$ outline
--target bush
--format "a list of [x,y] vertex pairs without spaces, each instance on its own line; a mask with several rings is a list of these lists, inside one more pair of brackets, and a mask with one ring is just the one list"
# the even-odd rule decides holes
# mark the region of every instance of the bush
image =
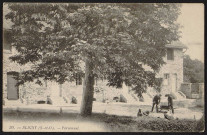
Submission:
[[45,104],[46,102],[42,100],[38,101],[37,100],[37,104]]
[[195,131],[201,132],[205,130],[205,125],[204,114],[201,119],[197,122],[197,124],[195,128]]
[[104,121],[111,130],[113,132],[123,132],[121,131],[128,132],[143,132],[141,131],[147,132],[151,131],[160,132],[195,132],[195,128],[197,124],[198,123],[194,120],[179,120],[173,119],[175,120],[169,120],[160,118],[156,118],[148,116],[136,117],[137,118],[126,116],[107,115],[100,114],[96,114],[98,119]]
[[117,102],[119,101],[119,97],[113,97],[113,100]]
[[48,97],[47,100],[47,104],[52,104],[52,101],[50,97]]
[[143,97],[139,97],[139,101],[142,102],[144,102],[144,98]]
[[127,102],[127,100],[121,93],[120,98],[120,102],[128,103]]
[[193,132],[194,130],[194,128],[196,123],[195,121],[187,120],[167,120],[167,121],[160,119],[156,120],[150,121],[142,126],[144,126],[144,128],[149,129],[156,131],[167,131],[182,132]]
[[73,95],[71,102],[73,104],[77,104],[77,100]]

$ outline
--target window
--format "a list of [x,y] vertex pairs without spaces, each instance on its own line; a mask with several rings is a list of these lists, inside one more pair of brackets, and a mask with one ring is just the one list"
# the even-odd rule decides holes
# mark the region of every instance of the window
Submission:
[[163,85],[169,85],[169,74],[164,74],[164,78]]
[[167,60],[174,60],[174,50],[172,49],[167,49]]

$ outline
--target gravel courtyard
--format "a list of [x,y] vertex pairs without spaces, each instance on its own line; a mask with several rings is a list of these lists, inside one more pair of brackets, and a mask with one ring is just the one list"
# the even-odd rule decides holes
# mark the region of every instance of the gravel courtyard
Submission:
[[40,105],[23,107],[19,107],[16,111],[14,107],[13,109],[4,108],[3,123],[3,131],[29,131],[42,132],[46,131],[51,132],[57,131],[64,132],[82,132],[86,131],[91,132],[126,132],[148,132],[153,131],[157,132],[162,131],[173,131],[182,132],[187,131],[192,132],[197,131],[197,124],[201,118],[203,114],[204,109],[199,107],[189,108],[179,108],[175,109],[174,120],[169,120],[165,119],[163,113],[150,113],[149,116],[136,117],[139,107],[143,111],[147,111],[151,110],[151,105],[138,105],[119,103],[106,104],[98,103],[94,103],[93,110],[93,114],[91,117],[84,119],[79,116],[79,105],[67,106],[62,106],[61,113],[59,113],[61,108],[47,105]]

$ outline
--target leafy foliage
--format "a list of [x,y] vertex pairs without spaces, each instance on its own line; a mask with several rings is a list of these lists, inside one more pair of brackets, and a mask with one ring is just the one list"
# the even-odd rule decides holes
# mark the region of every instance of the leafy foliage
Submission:
[[203,63],[200,61],[196,59],[194,60],[191,59],[189,55],[185,55],[184,58],[184,82],[197,83],[203,83],[204,81],[204,63]]
[[[47,4],[27,3],[22,4],[18,3],[13,4],[9,2],[9,9],[12,11],[6,15],[6,18],[11,20],[14,24],[12,27],[13,41],[13,46],[15,46],[19,54],[11,57],[10,59],[23,65],[29,63],[33,64],[32,70],[26,71],[21,74],[23,82],[37,78],[42,78],[48,80],[54,80],[60,83],[73,80],[76,73],[85,73],[80,66],[85,60],[87,56],[91,57],[93,65],[93,74],[100,77],[107,78],[110,86],[121,87],[123,82],[134,87],[137,93],[143,92],[148,85],[155,86],[155,74],[164,63],[163,58],[166,52],[165,45],[179,38],[179,25],[175,23],[179,13],[180,4],[174,4],[155,3],[147,4],[61,4],[57,4],[51,3]],[[146,71],[143,65],[149,66],[154,71]]]

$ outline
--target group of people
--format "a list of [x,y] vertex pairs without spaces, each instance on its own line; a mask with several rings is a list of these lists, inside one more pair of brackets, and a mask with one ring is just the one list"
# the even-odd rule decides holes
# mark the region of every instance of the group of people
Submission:
[[[161,96],[161,94],[156,94],[158,95],[155,95],[153,99],[153,103],[151,112],[153,112],[154,108],[155,105],[156,108],[156,112],[159,112],[158,107],[160,103],[161,99],[162,94]],[[171,109],[173,114],[174,114],[173,102],[173,98],[171,94],[167,94],[165,95],[168,99],[168,104],[167,109]],[[162,106],[160,106],[160,109],[162,109]]]
[[[161,110],[164,109],[170,110],[168,109],[171,109],[173,114],[174,114],[173,101],[173,96],[170,94],[166,94],[165,97],[167,97],[168,101],[168,105],[166,106],[162,106],[161,104],[161,107],[160,105],[161,98],[162,95],[160,94],[158,94],[154,96],[153,101],[151,113],[152,111],[153,113],[154,107],[156,107],[156,111],[158,114],[159,110],[158,105],[159,107],[160,106],[160,111]],[[137,117],[144,116],[142,115],[148,116],[150,112],[148,111],[142,113],[142,111],[143,110],[139,109],[138,108]]]

